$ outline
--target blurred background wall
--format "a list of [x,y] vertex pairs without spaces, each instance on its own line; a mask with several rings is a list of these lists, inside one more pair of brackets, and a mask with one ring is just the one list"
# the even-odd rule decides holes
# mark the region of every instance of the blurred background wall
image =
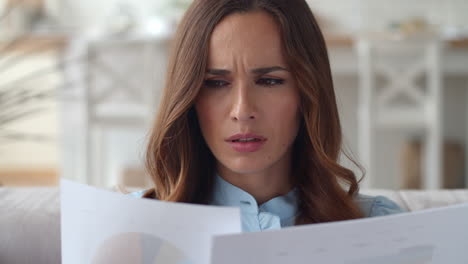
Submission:
[[[119,184],[140,187],[150,184],[141,170],[147,129],[156,110],[164,79],[165,64],[172,34],[190,0],[123,1],[115,0],[92,1],[60,0],[1,0],[0,4],[3,15],[0,21],[1,42],[0,57],[0,90],[15,95],[35,95],[26,100],[18,98],[15,109],[1,112],[13,111],[21,116],[13,122],[1,124],[0,159],[0,184],[9,185],[56,184],[59,176],[95,185],[110,187]],[[441,174],[455,179],[452,185],[438,187],[466,188],[465,150],[468,134],[467,114],[468,86],[468,2],[459,0],[442,1],[362,0],[339,1],[335,0],[309,0],[309,4],[318,18],[327,39],[346,145],[359,161],[359,119],[361,79],[356,41],[365,34],[417,36],[425,32],[436,32],[444,47],[439,65],[441,73],[443,150],[441,158],[449,168],[443,168]],[[407,182],[408,177],[424,177],[415,164],[421,163],[421,133],[394,127],[377,130],[374,143],[375,157],[372,162],[372,180],[367,187],[380,188],[424,188],[421,182],[412,185]],[[343,160],[344,164],[359,172],[350,162]],[[21,115],[26,109],[33,113]],[[39,93],[46,90],[47,96]]]

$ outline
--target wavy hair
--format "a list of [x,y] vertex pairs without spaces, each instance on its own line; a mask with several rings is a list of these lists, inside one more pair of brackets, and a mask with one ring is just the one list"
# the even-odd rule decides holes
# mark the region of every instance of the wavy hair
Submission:
[[154,181],[155,187],[145,193],[144,197],[168,201],[207,204],[212,196],[215,171],[215,158],[204,141],[194,108],[194,103],[204,81],[207,64],[209,41],[214,28],[225,17],[233,13],[263,11],[271,15],[279,26],[287,62],[300,93],[300,111],[302,115],[300,128],[293,147],[293,168],[299,192],[299,215],[296,220],[296,225],[361,218],[363,214],[353,200],[359,189],[358,181],[354,173],[338,163],[342,148],[342,134],[327,51],[324,39],[318,24],[305,0],[194,0],[178,27],[171,51],[166,78],[166,82],[157,117],[150,135],[146,155],[146,170]]

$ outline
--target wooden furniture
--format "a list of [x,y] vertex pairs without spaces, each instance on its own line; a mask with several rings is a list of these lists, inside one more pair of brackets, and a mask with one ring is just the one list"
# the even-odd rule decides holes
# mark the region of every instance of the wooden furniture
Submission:
[[442,187],[441,171],[442,163],[442,101],[440,60],[441,62],[441,44],[437,36],[428,35],[423,37],[395,39],[371,36],[362,36],[357,39],[356,48],[358,59],[359,92],[358,113],[358,153],[367,171],[367,175],[364,186],[372,186],[372,179],[377,173],[374,159],[378,152],[374,150],[375,140],[374,134],[377,129],[403,129],[422,134],[425,140],[422,183],[424,189],[437,189]]
[[59,175],[57,169],[0,169],[0,186],[16,187],[25,186],[57,186],[59,181]]
[[[2,77],[2,88],[5,88],[7,83],[11,83],[18,82],[19,86],[30,87],[38,92],[44,90],[50,89],[52,85],[55,85],[55,81],[60,81],[60,74],[59,69],[52,68],[50,64],[54,65],[59,59],[59,55],[65,48],[68,42],[68,36],[57,34],[52,35],[38,34],[29,34],[10,41],[3,39],[0,42],[0,55],[3,60],[3,70],[5,73]],[[23,161],[24,149],[26,149],[29,143],[28,141],[18,141],[16,142],[8,142],[3,148],[4,155],[8,155],[6,160],[4,159],[0,168],[0,186],[54,186],[58,185],[59,179],[59,164],[55,164],[49,161],[45,164],[39,163],[31,165],[27,160],[27,158]],[[53,118],[51,118],[55,113],[55,101],[50,100],[46,102],[49,108],[38,116],[34,116],[34,119],[28,120],[20,120],[21,124],[18,128],[15,123],[7,125],[7,130],[11,127],[16,131],[27,133],[43,133],[47,136],[54,136],[47,133],[51,131],[44,132],[42,128],[37,128],[37,123],[43,123],[44,127],[52,127],[50,130],[54,131],[55,123],[52,123]],[[36,149],[33,145],[34,150],[32,150],[30,155],[35,155],[39,152],[48,157],[55,156],[52,151],[45,154],[41,148]],[[53,144],[49,149],[54,149],[56,142],[48,142],[45,144]],[[44,75],[51,74],[44,78],[38,74],[42,71]],[[8,164],[10,160],[14,160],[15,165]],[[36,121],[43,117],[46,121]],[[27,79],[29,76],[29,82],[21,79],[23,78]],[[15,150],[13,155],[10,150]],[[29,105],[24,107],[25,110]],[[12,66],[8,66],[10,62]]]
[[[64,121],[63,125],[67,130],[64,135],[64,145],[67,149],[64,154],[66,177],[85,183],[94,182],[92,175],[82,171],[87,168],[86,161],[89,157],[85,147],[89,146],[96,149],[91,153],[97,157],[101,156],[104,162],[100,162],[98,157],[90,161],[101,167],[101,172],[93,172],[101,177],[97,185],[113,186],[126,167],[140,165],[132,162],[124,163],[123,159],[133,161],[136,155],[129,153],[130,158],[120,154],[126,151],[126,146],[132,145],[131,141],[122,142],[121,146],[110,145],[108,141],[110,129],[139,129],[142,135],[148,132],[140,127],[127,125],[117,126],[108,126],[99,121],[94,129],[94,138],[98,143],[94,144],[93,141],[81,141],[81,135],[87,135],[88,128],[81,130],[88,125],[87,121],[81,122],[87,118],[86,111],[81,111],[81,105],[87,105],[88,97],[82,98],[78,96],[73,102],[67,102],[64,112]],[[98,54],[99,60],[98,65],[89,67],[78,65],[80,71],[93,91],[101,85],[106,86],[113,84],[118,85],[125,85],[129,83],[133,85],[138,82],[132,74],[142,68],[136,62],[124,54],[130,52],[132,40],[100,38],[92,41],[77,41],[71,44],[83,47],[87,50],[91,45],[101,45],[98,49],[89,53],[90,60]],[[353,47],[355,40],[348,36],[325,36],[330,52],[331,65],[334,76],[355,78],[358,74],[358,70],[356,66],[357,58],[356,51]],[[468,45],[454,47],[451,41],[444,41],[445,49],[441,59],[440,71],[444,77],[461,76],[468,76]],[[157,90],[155,94],[156,101],[164,83],[165,61],[167,57],[170,38],[162,40],[142,39],[138,41],[152,42],[160,46],[154,56],[153,72],[154,74],[153,89]],[[121,46],[121,53],[114,52],[115,56],[106,55],[106,47]],[[118,81],[123,77],[129,76],[131,80]],[[113,170],[117,162],[120,171]],[[122,111],[113,111],[114,115],[119,115]],[[118,93],[123,92],[123,88],[118,87]],[[109,69],[116,74],[110,74],[106,71]],[[157,103],[155,103],[153,110],[157,108]],[[112,80],[102,80],[110,77]],[[133,97],[126,98],[131,101]],[[76,104],[76,111],[70,111],[74,109]],[[112,79],[117,74],[117,79]],[[112,166],[111,170],[105,169]],[[139,40],[133,40],[134,44]],[[154,118],[153,114],[148,118]],[[99,128],[102,124],[104,129]],[[78,55],[83,53],[77,51]],[[139,154],[144,150],[140,149]],[[123,71],[127,67],[127,72]],[[88,88],[84,86],[79,88]]]
[[[349,35],[329,35],[325,34],[332,69],[334,76],[349,77],[355,77],[358,73],[356,63],[358,56],[353,48],[356,44],[356,37]],[[440,66],[441,78],[446,80],[451,78],[464,79],[466,90],[468,91],[468,62],[468,38],[463,38],[459,39],[442,40],[440,44],[444,47],[440,59]],[[465,145],[464,152],[468,154],[468,133],[465,133],[464,139]],[[468,169],[465,168],[465,185],[468,184]],[[468,110],[466,113],[466,129],[468,132]],[[465,167],[468,166],[468,155],[465,154]],[[444,87],[442,87],[442,95],[446,93]],[[468,92],[466,94],[466,102],[468,102]]]
[[[352,48],[355,43],[356,42],[355,37],[347,35],[329,35],[325,34],[325,40],[328,47],[345,47]],[[458,39],[448,40],[444,41],[446,46],[449,48],[468,49],[468,38],[461,38],[463,39]]]
[[10,41],[3,40],[0,44],[0,54],[16,52],[25,53],[39,53],[39,52],[63,50],[67,45],[69,40],[67,36],[61,35],[27,35],[18,38],[14,40]]
[[132,130],[139,129],[148,132],[155,112],[159,94],[155,89],[156,82],[160,82],[159,78],[158,69],[165,67],[164,55],[158,53],[161,47],[157,46],[161,44],[159,39],[124,39],[109,39],[90,41],[87,46],[87,84],[85,88],[86,136],[86,182],[98,186],[105,186],[110,184],[118,175],[110,176],[108,170],[108,158],[107,131],[114,130]]
[[[400,163],[402,166],[403,171],[400,179],[400,187],[404,189],[420,189],[422,186],[423,173],[422,175],[423,143],[419,140],[411,140],[404,143],[400,156]],[[450,189],[457,188],[460,186],[465,186],[464,171],[464,148],[462,144],[446,141],[443,148],[443,167],[442,188]]]

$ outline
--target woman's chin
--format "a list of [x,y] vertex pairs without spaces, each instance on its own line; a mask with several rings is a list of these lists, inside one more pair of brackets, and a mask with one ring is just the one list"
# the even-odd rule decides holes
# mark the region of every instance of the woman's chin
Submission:
[[267,166],[263,166],[250,160],[251,161],[246,161],[231,163],[232,164],[227,163],[225,167],[229,170],[237,174],[249,174],[258,173],[264,171]]

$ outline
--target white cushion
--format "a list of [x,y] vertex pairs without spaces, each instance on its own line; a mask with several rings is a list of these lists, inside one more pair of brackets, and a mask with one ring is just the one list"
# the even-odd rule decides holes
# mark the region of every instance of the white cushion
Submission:
[[61,262],[60,245],[60,213],[59,192],[58,188],[43,188],[0,188],[0,263],[26,263],[49,264]]

